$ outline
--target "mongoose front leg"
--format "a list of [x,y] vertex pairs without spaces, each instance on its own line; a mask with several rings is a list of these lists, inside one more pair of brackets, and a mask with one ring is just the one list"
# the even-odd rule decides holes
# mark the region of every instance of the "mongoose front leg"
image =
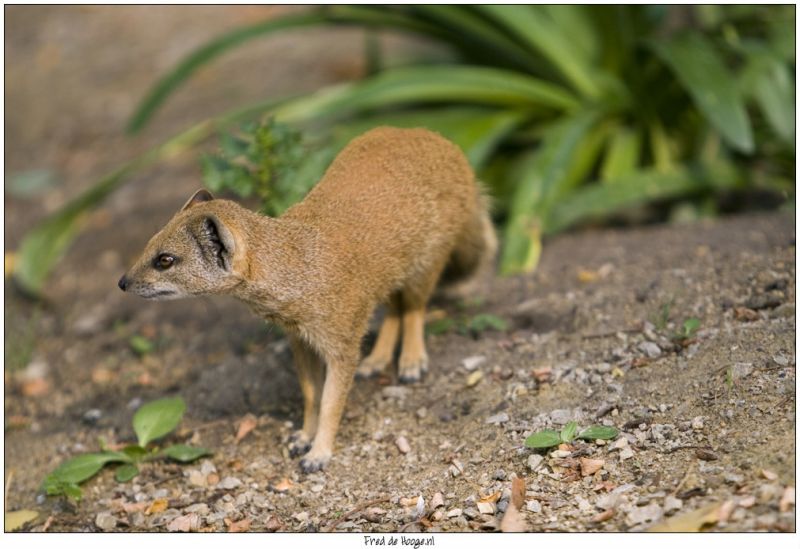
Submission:
[[[352,361],[329,360],[325,380],[320,407],[319,421],[315,438],[310,450],[300,461],[300,467],[306,474],[326,468],[332,454],[334,440],[337,432],[348,393],[353,381],[356,359],[353,357]],[[354,353],[354,357],[358,356]]]
[[424,373],[428,371],[428,356],[425,349],[424,334],[424,327],[425,311],[424,307],[404,310],[402,318],[402,327],[403,333],[402,348],[398,368],[398,378],[401,383],[411,383],[419,381]]
[[369,377],[381,373],[391,364],[397,342],[399,338],[401,326],[401,317],[400,298],[399,294],[392,294],[386,306],[386,313],[374,346],[370,354],[362,360],[356,372],[356,377]]
[[290,344],[301,390],[304,398],[304,411],[303,426],[301,430],[295,432],[290,439],[289,448],[290,455],[294,457],[304,454],[310,449],[312,441],[317,431],[319,412],[325,374],[325,366],[315,351],[308,346],[303,340],[296,336],[289,336]]

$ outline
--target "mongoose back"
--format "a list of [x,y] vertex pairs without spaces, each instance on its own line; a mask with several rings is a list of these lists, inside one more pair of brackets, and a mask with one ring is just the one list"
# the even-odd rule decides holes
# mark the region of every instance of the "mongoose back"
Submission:
[[[247,303],[258,315],[281,326],[288,335],[305,404],[303,427],[290,440],[291,455],[305,454],[299,465],[306,473],[322,469],[328,463],[347,396],[355,374],[370,376],[391,365],[396,344],[402,339],[397,374],[401,382],[417,382],[429,366],[424,343],[425,306],[443,272],[467,282],[490,267],[497,245],[484,197],[465,156],[457,146],[429,130],[380,127],[352,140],[340,153],[308,196],[276,219],[260,215],[227,200],[215,199],[206,190],[199,190],[149,243],[137,263],[119,280],[119,288],[150,299],[170,299],[203,294],[229,294]],[[372,352],[360,362],[360,344],[374,308],[383,303],[387,310]]]

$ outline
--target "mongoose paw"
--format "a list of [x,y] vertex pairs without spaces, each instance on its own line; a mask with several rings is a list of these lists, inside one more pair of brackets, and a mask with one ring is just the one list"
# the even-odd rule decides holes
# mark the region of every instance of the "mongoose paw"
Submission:
[[381,374],[386,369],[390,362],[383,359],[375,359],[369,356],[362,360],[357,369],[355,374],[357,378],[369,378]]
[[401,356],[398,372],[398,379],[400,383],[405,384],[415,383],[421,381],[423,374],[428,371],[428,360],[427,356],[423,356],[418,359],[413,361],[405,361]]
[[311,449],[311,443],[307,437],[301,431],[297,431],[289,438],[289,455],[293,458],[306,454]]
[[330,455],[314,456],[308,454],[301,460],[299,465],[302,472],[308,474],[323,470],[327,465],[330,460]]

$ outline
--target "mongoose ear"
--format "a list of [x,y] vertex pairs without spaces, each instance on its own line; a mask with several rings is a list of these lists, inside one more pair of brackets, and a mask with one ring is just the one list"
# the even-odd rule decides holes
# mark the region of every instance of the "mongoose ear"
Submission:
[[220,219],[213,215],[205,218],[202,225],[203,233],[203,245],[216,262],[219,267],[227,271],[232,271],[236,248],[235,237]]
[[200,189],[193,194],[191,198],[187,201],[181,209],[182,212],[187,209],[200,203],[210,201],[215,199],[212,194],[208,191],[204,189]]

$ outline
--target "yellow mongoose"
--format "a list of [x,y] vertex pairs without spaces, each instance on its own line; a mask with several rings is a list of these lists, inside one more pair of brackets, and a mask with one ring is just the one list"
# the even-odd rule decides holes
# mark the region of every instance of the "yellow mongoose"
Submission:
[[[403,334],[398,368],[400,382],[418,381],[429,365],[424,343],[425,306],[440,276],[469,278],[490,265],[497,246],[486,203],[465,156],[458,147],[429,130],[379,127],[353,140],[341,152],[306,198],[277,218],[264,217],[227,200],[215,199],[205,190],[199,190],[149,243],[139,260],[119,281],[119,288],[149,299],[170,299],[203,294],[229,294],[247,303],[258,315],[281,326],[288,335],[305,403],[303,428],[294,435],[290,447],[293,456],[308,452],[299,464],[306,473],[322,469],[328,463],[345,402],[355,374],[371,375],[390,365],[397,342]],[[371,354],[360,362],[360,344],[375,306],[385,303],[387,312]]]

